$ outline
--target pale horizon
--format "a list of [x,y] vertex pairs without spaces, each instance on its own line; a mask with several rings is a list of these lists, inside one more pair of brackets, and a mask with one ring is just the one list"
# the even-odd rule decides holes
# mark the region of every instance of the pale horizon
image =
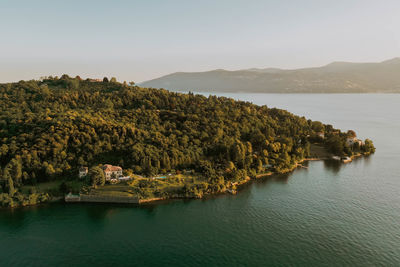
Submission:
[[175,72],[197,72],[217,69],[236,70],[252,68],[270,68],[293,69],[323,66],[335,61],[358,62],[379,62],[400,56],[400,36],[398,32],[400,3],[396,1],[385,1],[385,5],[372,1],[337,1],[333,3],[323,3],[314,0],[304,1],[301,6],[294,5],[289,1],[254,1],[250,3],[243,1],[206,1],[202,2],[174,1],[165,2],[159,1],[138,2],[118,1],[111,3],[104,1],[71,1],[55,5],[50,1],[42,1],[38,4],[30,1],[5,1],[0,2],[0,27],[3,39],[0,45],[0,82],[10,82],[22,80],[37,79],[43,76],[78,75],[84,78],[116,77],[120,81],[142,82]]

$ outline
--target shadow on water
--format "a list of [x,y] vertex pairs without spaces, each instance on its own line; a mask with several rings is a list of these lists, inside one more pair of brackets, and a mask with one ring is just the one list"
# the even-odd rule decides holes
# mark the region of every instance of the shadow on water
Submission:
[[362,161],[360,160],[362,160],[365,165],[370,165],[373,157],[375,156],[373,155],[366,155],[368,156],[364,156],[357,159],[358,160]]
[[[280,174],[272,175],[269,180],[270,181],[272,181],[276,183],[287,184],[289,180],[290,176],[292,176],[293,173],[291,171],[290,173]],[[297,169],[296,171],[298,171]]]
[[0,211],[0,225],[14,230],[21,229],[25,226],[25,223],[26,211],[22,209],[3,209],[1,210]]
[[119,209],[119,207],[113,207],[108,205],[102,204],[95,204],[97,205],[89,204],[76,204],[84,207],[86,212],[87,217],[90,221],[95,222],[103,222],[110,214],[114,213],[113,211],[117,209]]
[[324,168],[329,171],[336,175],[338,174],[340,170],[343,165],[344,164],[340,161],[336,160],[324,160]]
[[46,216],[46,214],[51,213],[51,208],[56,203],[45,203],[43,204],[23,207],[11,208],[0,208],[0,226],[4,226],[16,230],[21,230],[28,225],[33,216],[39,217]]
[[340,161],[334,160],[324,160],[324,168],[329,171],[333,173],[335,175],[337,175],[342,167],[346,166],[346,164],[352,164],[352,166],[359,164],[363,164],[368,165],[372,162],[371,161],[372,156],[370,155],[366,156],[363,156],[354,158],[351,163],[344,163]]
[[[275,174],[268,176],[263,177],[251,182],[251,183],[245,185],[245,186],[249,186],[252,184],[257,187],[261,186],[264,187],[269,184],[272,183],[274,183],[287,184],[291,175],[292,175],[292,172],[288,173],[282,174]],[[295,170],[297,171],[301,170],[299,169],[300,170]]]
[[152,203],[137,205],[139,204],[126,204],[104,203],[80,203],[72,204],[84,209],[88,219],[93,222],[97,222],[97,223],[105,221],[109,217],[121,212],[130,211],[140,211],[141,213],[151,217],[155,216],[157,208],[161,205],[169,204],[175,200],[165,200],[167,201],[153,202]]

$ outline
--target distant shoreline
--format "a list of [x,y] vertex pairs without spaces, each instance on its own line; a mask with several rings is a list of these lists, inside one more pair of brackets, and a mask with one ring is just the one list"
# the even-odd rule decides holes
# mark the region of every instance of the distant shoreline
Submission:
[[222,91],[224,92],[216,91],[190,91],[192,90],[181,91],[166,89],[167,90],[173,92],[187,94],[185,93],[204,94],[255,94],[266,95],[264,94],[273,95],[399,95],[400,91],[398,92],[265,92],[243,91]]
[[220,69],[198,72],[177,72],[139,83],[142,87],[161,88],[183,91],[216,92],[237,93],[310,93],[400,93],[400,79],[398,74],[400,70],[400,58],[394,58],[381,62],[367,63],[333,62],[324,66],[307,68],[293,69],[280,69],[276,68],[229,70]]

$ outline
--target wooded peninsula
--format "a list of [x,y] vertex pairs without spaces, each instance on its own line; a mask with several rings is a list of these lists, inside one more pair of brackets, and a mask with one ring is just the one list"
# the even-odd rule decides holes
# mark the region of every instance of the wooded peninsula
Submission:
[[[371,140],[359,141],[354,131],[343,132],[328,125],[291,114],[287,111],[221,97],[170,92],[162,89],[141,88],[132,83],[118,83],[115,78],[98,80],[63,75],[62,77],[46,77],[40,80],[22,81],[15,83],[0,84],[0,205],[4,207],[26,206],[61,198],[66,194],[121,196],[143,200],[177,198],[200,198],[207,195],[225,192],[235,192],[238,185],[266,174],[288,172],[297,167],[299,163],[310,158],[322,158],[313,152],[312,147],[317,147],[328,155],[343,158],[374,153],[375,149]],[[106,163],[120,166],[124,176],[132,178],[117,184],[109,184],[100,166]],[[88,174],[79,178],[78,171],[84,166],[88,166]]]

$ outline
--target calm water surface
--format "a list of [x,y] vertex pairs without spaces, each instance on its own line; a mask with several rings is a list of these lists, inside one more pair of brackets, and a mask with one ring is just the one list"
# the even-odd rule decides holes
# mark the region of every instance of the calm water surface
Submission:
[[345,165],[329,162],[309,162],[309,169],[300,169],[288,175],[277,176],[250,184],[236,196],[224,195],[205,200],[175,201],[138,207],[132,206],[78,204],[74,205],[54,204],[37,207],[12,210],[0,210],[0,266],[86,266],[90,264],[104,266],[142,265],[147,266],[320,266],[400,266],[400,136],[400,95],[269,95],[223,94],[228,96],[272,107],[284,108],[296,114],[327,123],[344,130],[352,129],[359,133],[359,137],[373,139],[377,149],[376,154]]

